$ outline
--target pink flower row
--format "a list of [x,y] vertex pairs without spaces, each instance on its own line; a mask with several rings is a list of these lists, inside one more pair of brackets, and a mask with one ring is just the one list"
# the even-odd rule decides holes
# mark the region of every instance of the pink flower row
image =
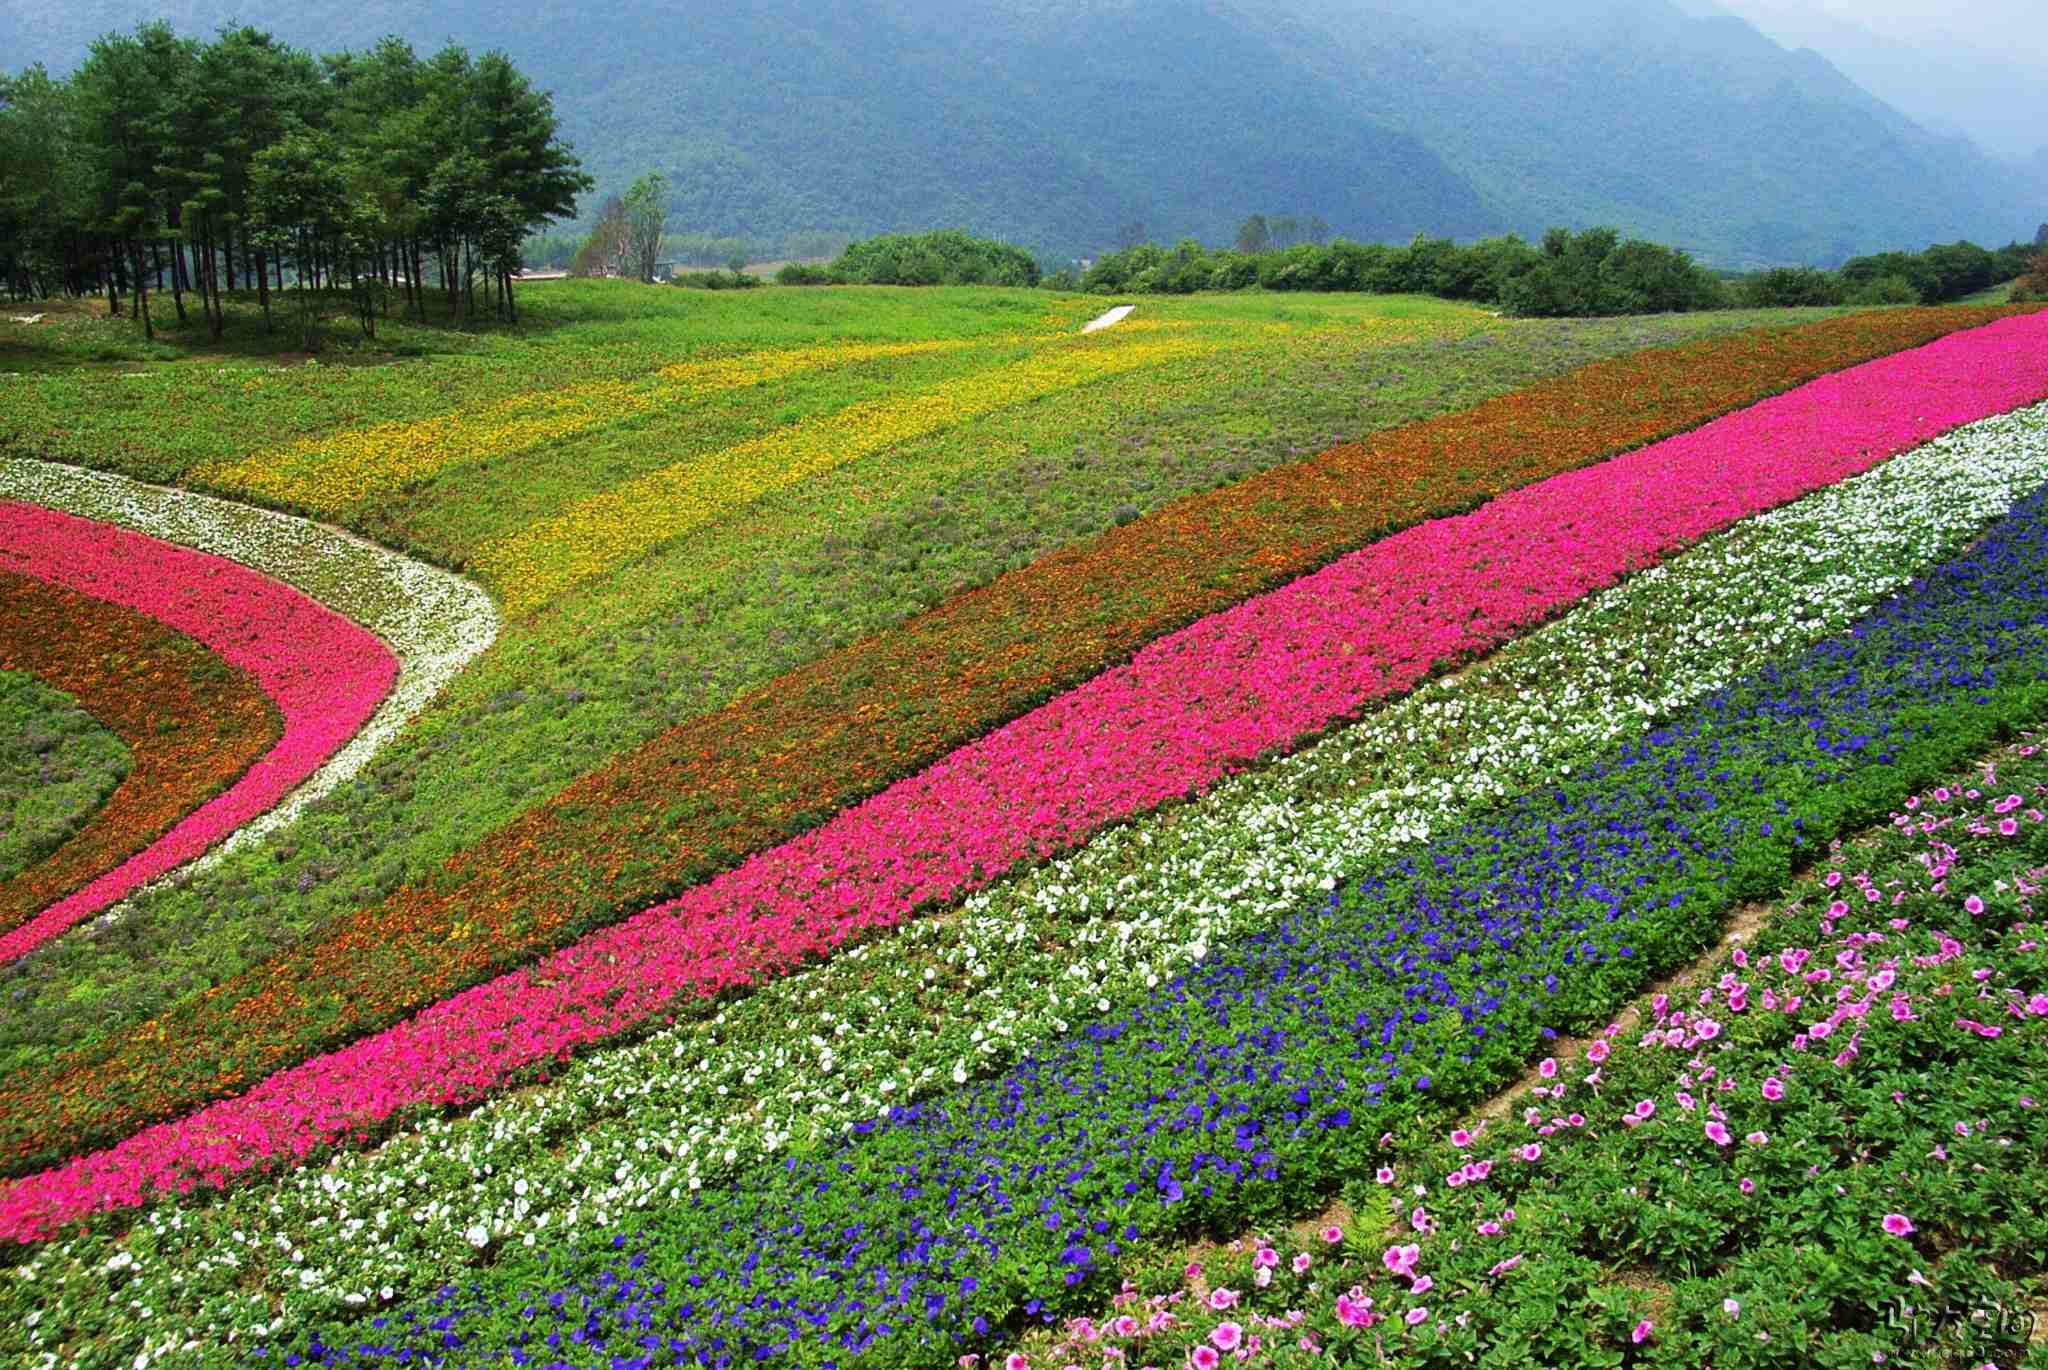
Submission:
[[531,1066],[642,1025],[685,995],[705,995],[788,970],[1146,809],[1201,790],[1231,771],[1353,717],[1447,664],[1485,651],[1590,593],[1728,524],[1847,477],[1947,430],[2048,396],[2048,313],[2004,321],[1820,380],[1690,433],[1508,494],[1470,514],[1413,527],[1277,590],[1200,621],[807,833],[706,884],[516,971],[463,992],[382,1033],[275,1074],[249,1091],[26,1179],[0,1198],[0,1234],[29,1241],[67,1221],[306,1155],[407,1108],[474,1100]]
[[252,677],[281,713],[284,728],[278,742],[227,789],[183,818],[149,846],[0,937],[0,961],[13,960],[198,855],[280,801],[352,737],[394,685],[399,669],[395,656],[375,635],[288,586],[229,560],[35,505],[0,500],[0,567],[140,612],[196,640]]

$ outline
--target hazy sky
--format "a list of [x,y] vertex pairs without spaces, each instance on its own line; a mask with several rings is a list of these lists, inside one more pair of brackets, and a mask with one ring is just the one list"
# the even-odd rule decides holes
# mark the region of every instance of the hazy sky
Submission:
[[1888,0],[1754,0],[1754,7],[1793,13],[1815,13],[1855,22],[1883,35],[1902,38],[1945,33],[1972,44],[2006,52],[2048,56],[2048,25],[2044,25],[2042,0]]
[[1929,126],[1966,132],[1996,156],[2024,160],[2048,145],[2048,84],[2040,74],[2048,68],[2048,25],[2041,22],[2045,0],[1771,0],[1717,0],[1787,46],[1812,46],[1868,89]]

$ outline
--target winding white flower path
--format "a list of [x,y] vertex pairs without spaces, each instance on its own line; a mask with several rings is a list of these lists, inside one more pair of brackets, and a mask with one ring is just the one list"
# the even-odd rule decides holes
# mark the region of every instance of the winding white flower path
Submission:
[[[352,778],[471,661],[495,640],[501,620],[487,593],[471,581],[342,531],[304,518],[64,464],[0,456],[0,498],[38,504],[223,557],[284,582],[380,637],[398,659],[401,669],[396,685],[352,739],[278,804],[180,870],[189,874],[290,823],[312,804]],[[116,917],[126,905],[118,905],[105,916]]]

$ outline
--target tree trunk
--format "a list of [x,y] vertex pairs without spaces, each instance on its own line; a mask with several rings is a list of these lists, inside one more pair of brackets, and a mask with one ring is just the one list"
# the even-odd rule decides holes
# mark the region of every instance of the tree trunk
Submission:
[[183,300],[183,294],[188,285],[183,243],[175,236],[170,243],[171,268],[170,273],[171,285],[177,317],[181,326],[189,322]]
[[130,245],[135,269],[134,285],[137,310],[144,326],[146,341],[154,341],[153,324],[148,305],[148,289],[140,241],[136,240]]
[[257,283],[266,336],[272,333],[272,321],[267,254],[259,249],[254,256],[253,271]]

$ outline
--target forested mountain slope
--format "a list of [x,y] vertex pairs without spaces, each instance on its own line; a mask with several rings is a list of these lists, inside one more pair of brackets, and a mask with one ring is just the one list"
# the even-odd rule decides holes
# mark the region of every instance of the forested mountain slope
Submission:
[[1816,260],[1964,235],[2002,239],[2032,228],[2048,212],[1967,144],[1926,132],[1809,54],[1789,54],[1734,18],[1689,18],[1663,0],[1553,0],[1540,6],[1449,0],[736,0],[711,12],[632,0],[597,9],[547,0],[513,8],[471,0],[301,0],[268,13],[244,0],[0,0],[0,67],[72,65],[95,34],[160,15],[195,33],[237,16],[315,50],[367,45],[383,34],[504,49],[556,97],[566,130],[605,188],[660,168],[675,189],[675,229],[769,237],[809,228],[858,233],[949,224],[1012,238],[1059,256],[1096,252],[1132,221],[1156,237],[1223,238],[1249,212],[1315,214],[1351,237],[1400,239],[1419,231],[1459,235],[1605,222],[1690,247],[1716,262]]

